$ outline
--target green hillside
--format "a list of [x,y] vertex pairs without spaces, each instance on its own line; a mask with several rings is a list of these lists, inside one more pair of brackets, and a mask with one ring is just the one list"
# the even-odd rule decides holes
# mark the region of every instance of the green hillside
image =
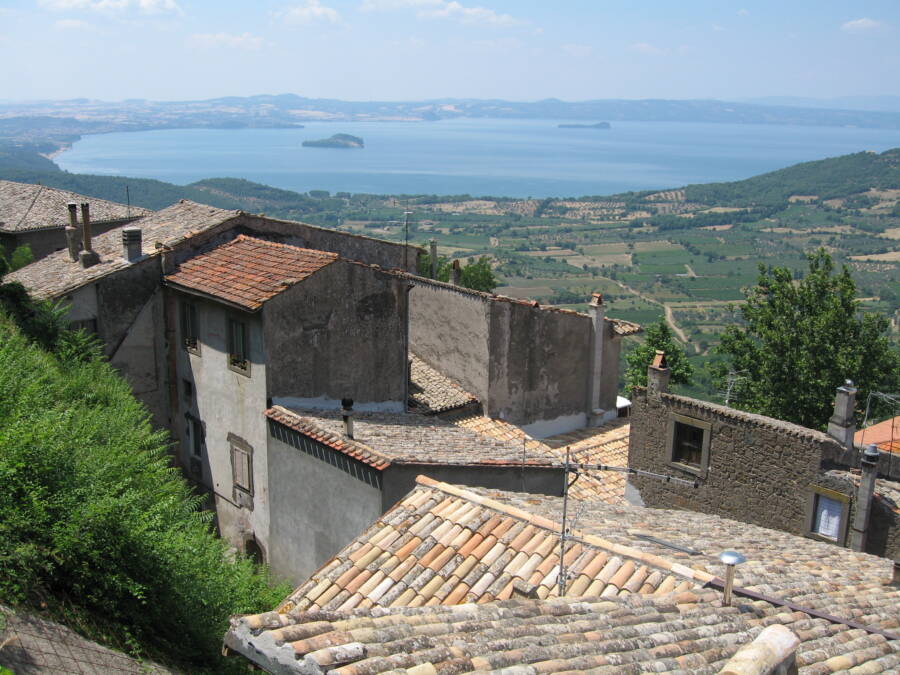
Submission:
[[783,203],[792,195],[815,195],[823,199],[841,197],[862,192],[871,188],[900,188],[900,147],[880,153],[863,152],[827,159],[803,163],[741,181],[692,185],[686,187],[686,200],[723,206],[742,206],[773,205]]

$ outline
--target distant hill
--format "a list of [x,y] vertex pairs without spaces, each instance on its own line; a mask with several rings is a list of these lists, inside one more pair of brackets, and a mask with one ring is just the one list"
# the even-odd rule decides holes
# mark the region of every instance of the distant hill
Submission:
[[858,193],[874,187],[879,189],[900,188],[900,147],[880,153],[864,152],[797,164],[786,168],[740,181],[691,185],[686,187],[686,200],[705,204],[725,206],[763,206],[785,203],[791,195],[813,195],[825,199],[845,196]]

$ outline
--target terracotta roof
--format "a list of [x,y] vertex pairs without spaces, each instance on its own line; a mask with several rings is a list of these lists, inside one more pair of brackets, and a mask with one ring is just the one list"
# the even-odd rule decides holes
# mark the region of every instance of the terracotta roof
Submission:
[[900,416],[897,416],[857,431],[854,436],[854,444],[859,447],[866,446],[872,443],[876,444],[879,450],[887,452],[900,453]]
[[99,223],[104,222],[125,221],[153,213],[145,208],[132,207],[67,191],[39,185],[0,180],[0,232],[19,232],[66,227],[69,221],[67,206],[69,202],[90,204],[91,221]]
[[[384,672],[451,673],[500,671],[521,674],[556,672],[637,673],[655,672],[714,673],[740,648],[770,624],[784,624],[800,638],[797,658],[801,673],[825,674],[865,665],[858,673],[895,672],[900,666],[900,642],[876,631],[900,626],[900,589],[889,586],[890,562],[816,541],[701,514],[593,504],[579,518],[567,556],[570,579],[567,598],[554,597],[553,577],[557,564],[559,500],[452,486],[420,477],[418,487],[272,612],[234,618],[225,643],[270,671],[365,675]],[[722,607],[720,591],[700,588],[722,572],[716,556],[724,539],[750,559],[738,568],[738,584],[753,578],[757,591],[801,603],[809,613],[757,598],[740,588],[733,607]],[[695,556],[638,536],[632,529],[641,522],[650,526],[657,537],[679,537],[682,544],[701,549]],[[836,619],[818,616],[817,609],[838,610]],[[842,621],[860,622],[870,628],[855,627]]]
[[[279,611],[335,610],[377,606],[392,607],[489,602],[511,598],[517,581],[524,590],[543,598],[558,595],[559,529],[557,512],[552,519],[490,499],[465,488],[444,484],[419,476],[418,487],[289,596]],[[663,594],[673,590],[686,590],[713,577],[628,547],[595,538],[578,536],[567,548],[565,559],[570,578],[567,594],[612,597],[632,593]]]
[[[451,412],[443,417],[448,421],[487,437],[516,442],[525,442],[529,450],[543,455],[554,461],[563,462],[566,457],[566,446],[570,449],[570,461],[585,464],[601,464],[619,467],[627,467],[630,427],[627,418],[618,419],[598,427],[588,427],[540,440],[526,439],[526,435],[520,428],[505,421],[484,416],[477,411]],[[599,500],[611,504],[624,503],[627,477],[624,472],[607,471],[582,473],[570,490],[570,497],[579,500]]]
[[610,318],[606,318],[606,321],[610,323],[614,332],[621,336],[633,335],[642,332],[643,328],[639,324],[621,319]]
[[461,387],[458,383],[434,369],[414,354],[410,353],[410,370],[409,405],[413,410],[426,414],[434,414],[463,407],[476,402],[475,397]]
[[310,276],[338,259],[338,254],[278,243],[242,234],[234,239],[207,252],[193,257],[179,264],[175,272],[166,276],[166,283],[206,294],[231,303],[251,311],[258,309],[268,300]]
[[[93,238],[93,247],[100,257],[100,262],[88,268],[70,260],[67,251],[58,251],[4,277],[4,281],[16,281],[22,283],[37,298],[56,298],[109,274],[133,265],[122,257],[122,241],[121,228],[116,228]],[[183,200],[176,204],[135,221],[129,226],[138,227],[142,230],[142,251],[145,256],[155,256],[160,253],[156,245],[171,246],[191,235],[207,230],[240,215],[240,211],[228,211]]]
[[[523,462],[522,444],[485,438],[449,423],[437,417],[405,413],[386,413],[354,412],[354,440],[345,436],[340,412],[333,410],[290,410],[281,406],[275,406],[266,411],[266,417],[372,466],[381,470],[390,464],[429,464],[521,466]],[[532,466],[558,466],[544,454],[527,450],[524,459],[526,464]]]

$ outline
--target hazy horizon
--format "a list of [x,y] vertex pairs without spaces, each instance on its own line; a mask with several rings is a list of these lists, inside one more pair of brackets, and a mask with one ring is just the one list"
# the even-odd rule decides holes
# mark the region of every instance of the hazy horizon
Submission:
[[805,3],[700,1],[677,5],[658,0],[639,3],[574,0],[554,4],[500,0],[267,0],[252,3],[203,0],[6,0],[0,8],[0,58],[12,66],[0,73],[0,87],[7,101],[74,99],[180,101],[285,92],[350,101],[412,101],[443,98],[535,101],[551,98],[572,101],[607,99],[706,99],[726,101],[779,98],[817,100],[900,96],[899,4],[892,0]]

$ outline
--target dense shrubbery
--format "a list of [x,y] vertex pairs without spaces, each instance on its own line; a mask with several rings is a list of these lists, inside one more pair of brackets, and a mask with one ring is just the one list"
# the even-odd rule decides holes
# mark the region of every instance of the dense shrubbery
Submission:
[[268,578],[247,559],[228,553],[226,544],[212,533],[209,515],[198,511],[199,500],[169,464],[164,433],[152,430],[146,410],[133,397],[127,384],[101,358],[69,358],[48,352],[24,337],[10,318],[0,314],[0,510],[0,596],[7,602],[65,604],[109,628],[111,642],[144,650],[152,656],[166,655],[180,665],[221,670],[219,648],[229,614],[270,609],[286,592],[270,587]]

